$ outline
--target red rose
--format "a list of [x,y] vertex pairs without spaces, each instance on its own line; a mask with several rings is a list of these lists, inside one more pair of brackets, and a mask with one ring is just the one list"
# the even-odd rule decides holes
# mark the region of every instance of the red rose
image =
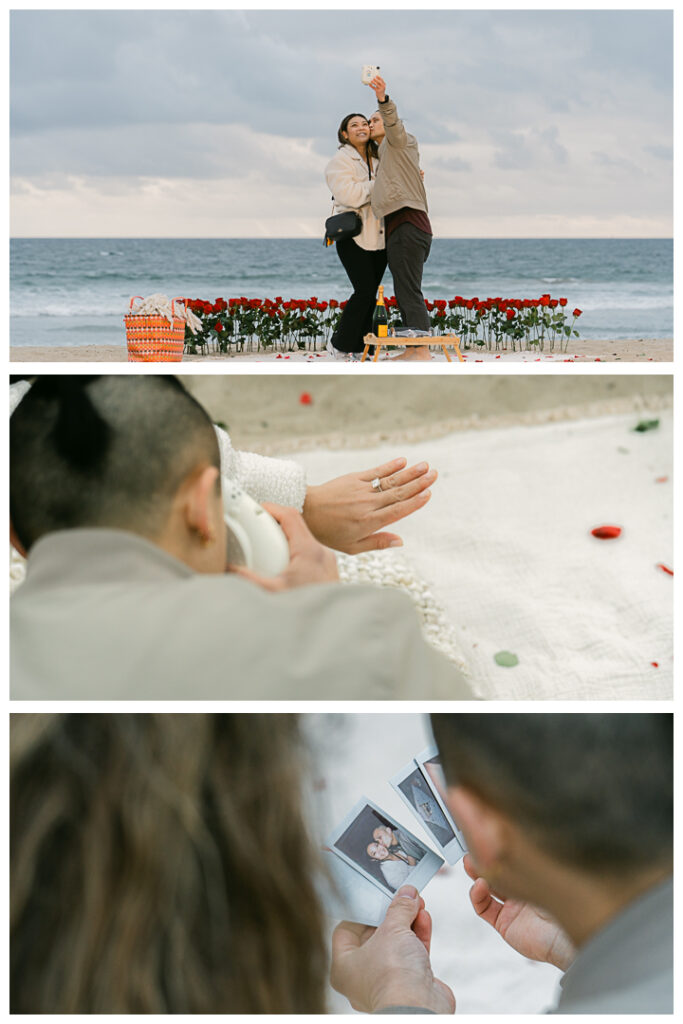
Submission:
[[445,310],[439,309],[435,315],[439,318],[445,318],[446,314]]
[[214,326],[214,330],[218,333],[222,332],[224,328],[222,323],[219,320]]
[[558,300],[551,299],[549,303],[550,307],[554,309],[555,308],[556,308],[558,304]]
[[550,304],[550,300],[549,296],[545,295],[541,297],[539,301],[541,305],[544,307],[548,307]]
[[581,314],[582,316],[582,311],[577,308],[573,310],[573,315],[575,318],[580,316]]
[[512,309],[507,309],[506,314],[506,316],[508,320],[512,320],[513,319],[515,315],[515,311]]
[[567,298],[562,298],[562,296],[559,300],[559,304],[563,307],[567,305]]
[[329,308],[334,309],[338,308],[339,304],[338,300],[332,299],[329,302]]

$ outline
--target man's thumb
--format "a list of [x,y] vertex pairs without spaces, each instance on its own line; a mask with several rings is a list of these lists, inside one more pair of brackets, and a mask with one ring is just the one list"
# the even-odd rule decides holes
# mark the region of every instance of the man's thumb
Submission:
[[400,888],[394,897],[386,913],[384,924],[389,928],[410,928],[420,909],[420,901],[418,893],[414,886],[406,885]]

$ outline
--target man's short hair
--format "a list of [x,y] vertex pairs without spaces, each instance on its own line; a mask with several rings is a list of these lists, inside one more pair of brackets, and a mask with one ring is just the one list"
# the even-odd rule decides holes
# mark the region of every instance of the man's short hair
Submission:
[[664,864],[672,856],[673,794],[673,720],[671,714],[593,714],[589,713],[487,714],[432,714],[431,722],[449,786],[464,785],[525,829],[539,846],[558,859],[595,874],[604,868],[629,874],[653,864]]
[[128,529],[149,537],[155,537],[166,523],[177,489],[196,466],[221,464],[216,435],[207,413],[175,377],[138,375],[80,376],[40,376],[10,418],[10,515],[18,538],[28,550],[42,535],[59,530],[88,526]]

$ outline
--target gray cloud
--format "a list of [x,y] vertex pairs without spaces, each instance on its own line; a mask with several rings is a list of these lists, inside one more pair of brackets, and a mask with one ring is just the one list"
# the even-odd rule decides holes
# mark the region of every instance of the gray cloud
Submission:
[[265,192],[295,206],[308,191],[310,207],[327,201],[321,170],[336,148],[336,128],[345,112],[373,110],[373,94],[358,80],[361,63],[379,63],[407,126],[420,140],[433,209],[449,209],[462,195],[470,215],[486,214],[499,199],[522,218],[541,201],[570,218],[598,209],[604,201],[633,215],[670,217],[672,95],[671,11],[398,11],[390,16],[378,11],[13,11],[11,18],[11,162],[24,210],[30,209],[31,191],[68,194],[74,180],[90,183],[79,197],[135,191],[135,180],[198,181],[218,197],[235,188],[241,196],[244,217],[259,217]]

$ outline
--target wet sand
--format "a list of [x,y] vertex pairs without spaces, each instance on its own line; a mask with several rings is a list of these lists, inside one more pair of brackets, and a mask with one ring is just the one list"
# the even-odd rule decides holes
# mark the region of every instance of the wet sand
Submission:
[[[673,358],[673,339],[632,339],[612,341],[581,339],[568,353],[550,352],[494,353],[469,351],[464,354],[469,362],[499,360],[502,365],[507,361],[534,363],[539,360],[587,362],[594,360],[632,362],[671,362]],[[127,361],[127,352],[125,346],[103,345],[81,345],[77,346],[26,346],[10,348],[10,362],[118,362]],[[184,356],[183,363],[196,362],[207,364],[253,361],[280,362],[275,352],[249,352],[236,355]],[[291,353],[288,358],[293,361],[331,363],[330,357],[322,353],[313,358],[307,358],[307,353]],[[434,353],[434,361],[446,361],[443,355]],[[282,359],[287,358],[288,354],[283,352]]]

